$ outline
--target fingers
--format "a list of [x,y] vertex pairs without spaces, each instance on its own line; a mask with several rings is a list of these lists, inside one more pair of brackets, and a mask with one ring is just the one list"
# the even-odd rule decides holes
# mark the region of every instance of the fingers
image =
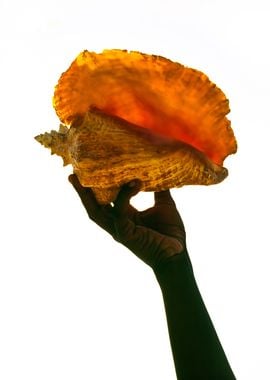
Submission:
[[[123,223],[130,226],[127,221],[131,215],[137,212],[129,203],[131,197],[138,193],[140,186],[140,181],[133,181],[123,186],[118,195],[113,207],[110,205],[101,206],[97,202],[93,192],[90,188],[83,187],[80,183],[76,175],[74,174],[69,176],[69,180],[77,192],[90,218],[101,227],[115,237],[117,234],[121,235],[116,230],[115,219],[119,220],[121,227],[123,227]],[[123,228],[124,232],[127,228]]]
[[133,181],[124,185],[121,189],[114,204],[114,209],[117,214],[128,214],[129,209],[131,208],[130,203],[130,199],[138,193],[140,189],[141,185],[140,181],[136,180]]
[[[167,235],[181,238],[185,236],[185,230],[183,222],[181,217],[176,207],[176,205],[171,195],[169,190],[165,191],[155,193],[155,204],[154,208],[153,213],[156,217],[154,221],[156,224],[156,230],[161,231]],[[152,221],[151,216],[146,215],[146,221]]]
[[102,206],[98,204],[94,195],[93,191],[89,188],[83,187],[80,183],[76,175],[69,175],[69,180],[77,192],[87,212],[90,219],[92,220],[102,228],[112,235],[114,235],[115,231],[114,226],[114,219],[111,212],[112,208],[110,205]]
[[170,204],[174,205],[175,203],[171,195],[169,190],[165,190],[167,191],[155,192],[154,195],[155,201],[155,205],[162,204]]
[[99,209],[99,204],[98,204],[92,191],[90,188],[83,187],[80,183],[76,175],[72,173],[68,178],[70,182],[71,183],[78,194],[90,218],[95,219],[95,215],[96,215]]

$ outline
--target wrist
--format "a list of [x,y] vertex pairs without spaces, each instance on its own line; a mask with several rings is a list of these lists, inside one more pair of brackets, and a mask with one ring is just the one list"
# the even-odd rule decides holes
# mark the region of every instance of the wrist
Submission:
[[177,281],[181,275],[181,272],[187,270],[193,275],[193,269],[192,264],[187,251],[185,247],[182,251],[164,259],[158,263],[152,268],[159,283],[161,284],[168,279],[173,280],[174,277]]

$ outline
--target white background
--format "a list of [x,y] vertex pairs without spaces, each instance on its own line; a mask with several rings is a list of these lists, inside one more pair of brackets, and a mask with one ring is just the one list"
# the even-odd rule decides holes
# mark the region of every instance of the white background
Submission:
[[[0,376],[2,380],[63,379],[176,380],[161,293],[151,269],[121,246],[89,220],[67,178],[72,168],[63,168],[61,159],[51,155],[32,138],[39,133],[58,128],[58,121],[51,104],[54,85],[80,51],[86,49],[99,52],[106,48],[120,48],[161,55],[203,71],[225,92],[230,101],[232,126],[238,141],[238,152],[224,161],[231,174],[222,184],[210,187],[188,187],[171,191],[186,225],[188,246],[200,289],[235,374],[239,380],[270,379],[269,358],[269,269],[269,125],[270,13],[267,0],[248,1],[180,0],[126,1],[84,0],[68,1],[0,0],[0,11],[1,181],[0,332]],[[152,203],[152,194],[140,194],[135,201],[141,209]]]

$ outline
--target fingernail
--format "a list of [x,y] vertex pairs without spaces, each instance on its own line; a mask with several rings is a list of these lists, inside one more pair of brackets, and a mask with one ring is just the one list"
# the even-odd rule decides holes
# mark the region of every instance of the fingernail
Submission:
[[77,175],[71,174],[68,178],[69,181],[74,187],[78,187],[79,186],[79,182],[76,176]]
[[68,178],[69,182],[73,184],[73,175],[72,174],[68,176]]
[[136,183],[135,181],[131,181],[128,185],[130,186],[128,187],[132,187],[130,188],[135,187]]

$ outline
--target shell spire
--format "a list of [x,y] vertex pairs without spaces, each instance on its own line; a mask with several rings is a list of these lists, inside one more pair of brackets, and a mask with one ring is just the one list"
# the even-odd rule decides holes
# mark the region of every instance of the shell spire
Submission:
[[51,149],[51,154],[56,154],[61,157],[62,157],[63,161],[63,165],[65,166],[71,163],[68,141],[68,128],[62,124],[60,124],[59,130],[58,132],[53,130],[50,133],[46,132],[42,134],[35,136],[35,139],[42,145],[47,148]]

